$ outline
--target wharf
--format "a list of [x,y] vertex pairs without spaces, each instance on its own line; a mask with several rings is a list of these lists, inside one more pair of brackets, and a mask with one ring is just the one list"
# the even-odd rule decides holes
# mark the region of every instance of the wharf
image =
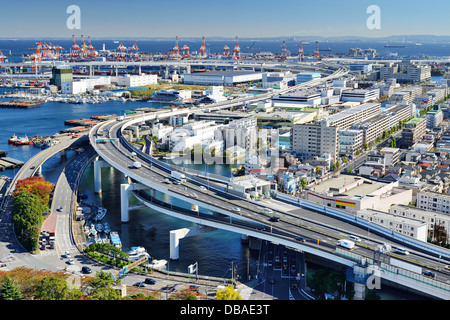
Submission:
[[3,171],[7,169],[12,169],[23,166],[24,164],[24,162],[7,157],[1,157],[0,160],[0,171]]
[[64,129],[59,131],[61,132],[59,133],[73,133],[71,134],[77,133],[86,132],[90,130],[90,127],[83,126],[79,126],[77,127]]
[[17,108],[24,109],[33,108],[41,106],[44,102],[45,101],[38,100],[25,99],[21,100],[13,100],[4,102],[0,102],[0,108]]
[[116,119],[118,116],[114,114],[110,114],[112,115],[104,115],[92,116],[90,119],[98,121],[106,121]]
[[80,119],[65,120],[64,123],[65,125],[72,126],[81,126],[86,127],[90,126],[92,127],[100,123],[100,121],[91,119],[80,118]]

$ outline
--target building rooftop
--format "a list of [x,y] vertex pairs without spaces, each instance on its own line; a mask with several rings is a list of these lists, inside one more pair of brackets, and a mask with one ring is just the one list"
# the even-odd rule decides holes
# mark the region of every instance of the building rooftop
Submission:
[[419,123],[425,119],[426,118],[416,117],[414,118],[413,118],[407,122],[405,123],[408,124],[417,125]]

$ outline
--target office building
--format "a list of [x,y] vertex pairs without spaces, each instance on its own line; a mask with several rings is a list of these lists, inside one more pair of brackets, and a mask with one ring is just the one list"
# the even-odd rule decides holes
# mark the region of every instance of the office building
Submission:
[[65,66],[57,66],[52,68],[52,77],[49,84],[57,86],[59,90],[61,89],[63,81],[64,82],[72,82],[73,80],[73,70],[71,67]]
[[379,98],[380,94],[380,90],[378,89],[371,89],[367,90],[363,89],[353,89],[355,90],[350,90],[342,92],[340,101],[360,102],[363,103],[376,100]]

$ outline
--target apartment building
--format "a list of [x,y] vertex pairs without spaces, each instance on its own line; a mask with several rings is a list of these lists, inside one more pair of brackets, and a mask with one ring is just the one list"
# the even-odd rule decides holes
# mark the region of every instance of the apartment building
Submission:
[[383,131],[389,130],[390,118],[385,114],[381,113],[363,121],[352,125],[352,129],[363,130],[363,139],[364,143],[369,143],[375,141],[378,137],[382,135]]
[[349,129],[339,129],[339,155],[354,156],[357,151],[362,151],[364,138],[363,130]]
[[443,112],[438,105],[435,105],[432,110],[426,113],[426,125],[427,129],[433,129],[439,127],[444,118],[444,116]]
[[417,207],[425,210],[445,214],[450,214],[450,194],[444,194],[435,192],[425,191],[419,191],[417,195]]
[[[428,233],[429,237],[434,238],[435,226],[443,226],[446,230],[450,230],[450,216],[445,214],[441,214],[423,209],[404,205],[395,204],[389,210],[390,214],[400,217],[408,219],[412,219],[423,222],[427,224]],[[450,233],[447,231],[447,241],[450,240]]]
[[426,242],[428,233],[427,224],[424,222],[413,219],[407,219],[394,215],[384,212],[371,209],[364,209],[359,211],[355,214],[359,219],[363,219],[391,230],[418,240]]
[[293,126],[292,137],[292,150],[297,153],[297,156],[303,158],[319,157],[325,154],[330,154],[332,161],[336,161],[339,151],[339,128],[335,126],[331,126],[327,120],[322,120],[313,124],[297,124]]
[[362,121],[380,113],[381,111],[381,103],[365,103],[360,105],[347,109],[332,115],[328,117],[328,121],[331,126],[335,126],[344,129],[349,128],[355,123]]
[[411,146],[418,142],[422,138],[426,131],[426,118],[416,117],[407,122],[402,130],[402,144],[405,146]]

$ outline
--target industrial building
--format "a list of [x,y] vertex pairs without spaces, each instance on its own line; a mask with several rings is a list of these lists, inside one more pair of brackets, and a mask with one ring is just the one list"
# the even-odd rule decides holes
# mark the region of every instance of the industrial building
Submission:
[[150,85],[157,84],[157,75],[153,74],[148,74],[150,75],[132,75],[118,76],[117,78],[117,82],[119,86],[132,87],[136,87]]
[[244,71],[213,71],[209,72],[202,72],[187,74],[184,75],[184,84],[201,85],[217,85],[221,86],[226,85],[236,85],[246,83],[257,82],[261,82],[263,74],[262,72]]

